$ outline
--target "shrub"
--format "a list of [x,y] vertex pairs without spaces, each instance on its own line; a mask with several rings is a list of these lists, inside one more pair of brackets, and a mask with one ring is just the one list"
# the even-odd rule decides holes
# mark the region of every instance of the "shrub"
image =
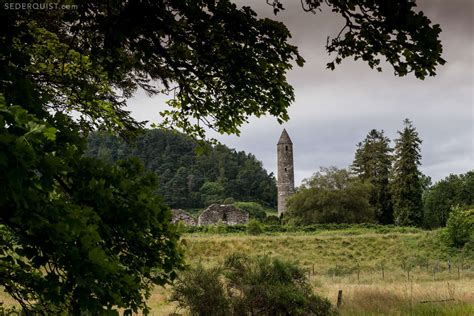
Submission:
[[329,301],[314,294],[303,270],[293,263],[265,256],[261,257],[251,257],[241,254],[232,254],[226,258],[223,268],[216,268],[204,269],[200,266],[183,276],[173,290],[172,300],[177,301],[180,308],[188,308],[192,315],[317,315],[323,316],[332,314],[332,308]]
[[170,299],[178,303],[178,308],[188,308],[191,315],[213,316],[228,315],[230,308],[221,279],[221,272],[220,268],[213,268],[205,269],[200,263],[198,266],[189,270],[184,272],[173,287],[173,291]]
[[267,216],[263,222],[268,225],[278,225],[280,224],[280,220],[278,216],[272,215],[268,216]]
[[223,204],[233,204],[235,203],[235,199],[233,197],[229,197],[225,199],[224,198]]
[[458,247],[462,247],[468,242],[474,240],[474,209],[463,209],[459,207],[455,207],[451,212],[447,221],[447,233],[448,243],[453,246]]
[[262,221],[266,218],[266,214],[265,209],[263,206],[258,203],[254,202],[235,202],[233,205],[238,208],[247,212],[248,212],[251,219],[256,219],[260,221]]
[[329,315],[331,311],[331,305],[329,301],[314,294],[303,270],[293,263],[266,256],[253,258],[242,254],[233,254],[225,259],[224,269],[231,291],[234,295],[231,299],[231,304],[235,315]]
[[254,220],[250,220],[248,224],[247,225],[247,233],[250,235],[260,235],[263,231],[261,224],[258,221]]
[[227,227],[229,227],[221,221],[219,221],[215,224],[211,225],[207,225],[207,232],[219,234],[225,233],[227,231]]

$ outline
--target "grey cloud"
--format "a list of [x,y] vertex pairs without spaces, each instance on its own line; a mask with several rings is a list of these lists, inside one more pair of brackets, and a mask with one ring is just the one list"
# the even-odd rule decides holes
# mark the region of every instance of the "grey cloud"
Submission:
[[[402,119],[410,117],[423,140],[422,149],[423,160],[421,170],[437,181],[452,173],[463,173],[474,168],[474,151],[473,74],[474,44],[473,37],[474,3],[470,0],[428,0],[418,1],[419,8],[435,23],[439,23],[443,31],[441,37],[444,48],[444,58],[449,62],[438,70],[438,75],[421,81],[409,76],[401,78],[395,77],[390,66],[385,65],[382,74],[372,70],[364,63],[346,60],[334,71],[325,70],[325,64],[332,59],[325,51],[326,36],[335,36],[342,25],[341,19],[327,10],[315,15],[302,12],[299,1],[284,1],[287,9],[275,17],[287,25],[293,36],[291,42],[297,45],[306,62],[303,68],[295,67],[288,75],[289,82],[294,86],[296,99],[289,109],[290,121],[281,126],[272,118],[251,119],[249,124],[243,126],[241,137],[210,134],[228,146],[254,154],[271,173],[276,171],[276,143],[283,127],[286,127],[294,143],[296,184],[310,176],[322,166],[347,167],[352,161],[356,144],[363,139],[369,130],[373,128],[385,130],[387,136],[393,139],[397,137],[397,130],[402,128]],[[138,120],[160,121],[158,112],[167,106],[163,103],[168,97],[149,98],[139,93],[130,103],[130,108]],[[260,16],[275,18],[265,0],[237,1],[238,5],[251,5]]]

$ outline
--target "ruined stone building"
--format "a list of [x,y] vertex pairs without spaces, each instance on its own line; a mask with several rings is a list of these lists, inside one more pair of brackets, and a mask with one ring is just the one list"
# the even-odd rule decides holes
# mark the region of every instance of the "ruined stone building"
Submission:
[[171,223],[176,224],[179,222],[183,222],[185,225],[190,226],[196,226],[197,222],[195,218],[190,214],[183,210],[179,209],[172,209],[172,218]]
[[287,198],[294,193],[294,175],[293,152],[293,145],[291,140],[286,130],[284,128],[277,145],[277,163],[278,171],[277,177],[278,199],[278,216],[280,216],[287,210],[286,205]]
[[247,212],[240,209],[232,205],[225,205],[213,204],[202,212],[198,219],[198,226],[211,225],[222,223],[227,225],[246,224],[249,219],[249,215]]

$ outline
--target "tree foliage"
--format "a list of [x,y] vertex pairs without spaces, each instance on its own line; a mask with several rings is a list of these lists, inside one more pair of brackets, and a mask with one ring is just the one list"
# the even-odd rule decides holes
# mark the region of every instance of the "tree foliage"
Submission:
[[[302,0],[301,2],[304,10],[316,14],[327,7],[344,18],[344,24],[337,36],[328,39],[326,47],[327,52],[337,54],[333,61],[327,64],[328,69],[334,69],[336,65],[341,63],[344,58],[352,57],[356,60],[360,59],[366,62],[372,68],[382,71],[380,63],[383,55],[386,62],[392,65],[395,75],[402,76],[412,73],[419,79],[423,79],[428,75],[433,77],[436,73],[436,66],[445,64],[445,60],[441,58],[442,46],[438,38],[441,31],[439,24],[431,25],[431,21],[420,11],[416,11],[416,2],[411,0],[396,0],[392,1],[380,0],[365,1],[361,0],[342,1],[338,0]],[[268,1],[273,6],[276,13],[283,8],[282,1],[278,0]]]
[[135,161],[123,162],[113,167],[94,159],[84,157],[77,146],[84,145],[80,138],[76,125],[65,115],[57,113],[47,122],[40,120],[20,106],[6,106],[3,97],[0,101],[0,169],[2,190],[0,194],[1,217],[0,228],[0,284],[25,307],[47,313],[72,312],[82,309],[96,312],[105,307],[129,307],[135,310],[146,307],[145,302],[155,284],[165,284],[175,276],[175,269],[181,265],[181,256],[177,246],[177,233],[169,223],[171,214],[155,194],[156,178],[144,171],[142,166]]
[[404,129],[398,132],[399,138],[395,140],[395,148],[393,172],[392,189],[394,208],[394,217],[396,225],[409,226],[421,226],[423,215],[422,192],[423,194],[422,175],[418,168],[421,163],[421,158],[420,147],[421,141],[415,128],[410,120],[404,119]]
[[321,168],[321,171],[316,173],[310,178],[305,180],[303,186],[299,188],[295,194],[291,196],[288,202],[288,210],[283,220],[300,225],[306,224],[323,223],[354,223],[371,222],[375,220],[374,210],[369,203],[370,194],[372,190],[370,183],[364,182],[351,175],[348,170],[333,167],[329,168]]
[[448,241],[452,246],[459,247],[463,247],[466,243],[470,242],[472,248],[474,241],[474,209],[464,209],[460,207],[455,207],[451,212],[447,221],[447,233]]
[[[220,132],[238,133],[238,127],[252,115],[261,116],[269,113],[282,121],[288,120],[287,108],[294,99],[293,90],[284,77],[294,63],[302,66],[303,60],[295,46],[288,44],[290,33],[282,23],[269,19],[260,19],[250,7],[239,8],[228,0],[205,0],[186,2],[171,0],[139,2],[110,2],[76,0],[70,4],[78,5],[75,10],[2,10],[2,28],[6,35],[6,47],[11,47],[14,37],[23,32],[21,41],[28,42],[23,31],[33,24],[57,36],[58,41],[55,49],[62,57],[54,61],[46,53],[42,58],[45,66],[41,73],[29,72],[33,80],[47,82],[44,89],[54,90],[69,86],[73,81],[81,84],[65,98],[54,101],[56,107],[75,107],[88,119],[96,120],[100,118],[93,104],[110,113],[106,124],[134,126],[134,122],[123,109],[126,99],[139,88],[150,94],[169,93],[173,96],[169,102],[170,108],[163,113],[167,123],[191,133],[203,134],[206,125]],[[419,78],[435,74],[436,67],[445,62],[441,57],[442,47],[438,38],[441,29],[420,12],[416,12],[416,3],[410,0],[384,1],[320,1],[306,0],[304,8],[308,11],[316,12],[325,6],[345,19],[345,27],[327,45],[328,52],[337,54],[334,61],[327,65],[331,69],[344,58],[352,57],[366,61],[370,67],[378,68],[382,56],[393,66],[395,74],[402,76],[412,72]],[[74,76],[64,80],[64,65],[79,57],[82,64],[74,69]],[[12,66],[26,54],[19,51]],[[97,69],[103,74],[97,77]]]
[[220,316],[229,315],[230,308],[230,304],[226,295],[226,290],[222,281],[222,267],[216,267],[206,268],[199,264],[182,273],[173,288],[173,292],[169,300],[176,302],[179,309],[189,309],[190,315],[197,316]]
[[[77,313],[85,309],[96,311],[113,306],[141,308],[153,284],[164,284],[170,281],[181,262],[176,243],[177,235],[168,224],[169,213],[154,194],[156,181],[135,162],[126,162],[112,166],[84,157],[84,141],[90,131],[102,128],[125,137],[144,125],[134,120],[126,110],[126,100],[140,88],[151,94],[170,93],[169,110],[163,112],[164,123],[202,137],[205,125],[222,133],[238,133],[240,126],[251,116],[273,115],[281,122],[288,119],[287,108],[294,99],[294,93],[285,76],[294,63],[302,66],[303,60],[295,47],[287,42],[291,34],[281,22],[258,18],[250,7],[239,8],[228,0],[111,1],[69,1],[75,10],[15,10],[6,2],[0,11],[0,187],[1,263],[0,283],[23,304],[34,302],[52,309],[50,313],[72,308]],[[420,13],[415,13],[412,1],[402,0],[385,5],[385,1],[365,2],[353,1],[345,2],[327,1],[333,10],[352,21],[344,38],[339,37],[328,46],[329,51],[337,52],[336,62],[347,56],[361,57],[375,67],[379,54],[386,56],[398,75],[413,71],[418,78],[434,74],[435,67],[443,62],[440,56],[439,29]],[[172,186],[184,191],[185,169],[178,169]],[[315,9],[322,1],[305,1]]]
[[390,140],[384,136],[383,131],[379,131],[372,129],[364,140],[364,141],[358,144],[353,163],[351,169],[361,180],[368,181],[372,184],[372,189],[369,200],[371,205],[375,210],[377,220],[382,224],[389,224],[393,223],[393,212],[391,196],[389,188],[389,181],[392,161],[390,144]]
[[244,211],[248,212],[251,219],[255,219],[259,221],[264,221],[267,217],[265,208],[260,204],[255,202],[236,202],[232,204],[240,209],[244,210]]
[[459,206],[462,207],[474,206],[474,171],[470,171],[465,174],[457,175],[451,175],[442,180],[439,181],[426,191],[423,197],[424,205],[424,211],[423,222],[424,226],[432,228],[445,226],[450,213],[453,207]]
[[[56,59],[44,55],[44,70],[52,70],[48,77],[41,73],[30,72],[31,79],[47,81],[50,89],[62,89],[75,81],[80,83],[69,98],[55,100],[54,106],[70,108],[73,104],[87,119],[98,119],[96,105],[111,113],[101,124],[136,126],[133,120],[123,109],[127,99],[139,88],[151,95],[165,93],[170,94],[169,109],[163,112],[165,124],[180,128],[189,133],[204,135],[204,125],[223,133],[238,133],[238,128],[251,115],[271,114],[281,121],[288,120],[287,108],[294,99],[293,89],[286,80],[286,73],[295,63],[301,66],[304,62],[296,47],[288,43],[290,33],[283,23],[267,19],[260,19],[250,7],[239,8],[229,0],[215,1],[202,0],[185,2],[174,0],[135,2],[137,1],[116,1],[112,2],[76,0],[70,3],[77,5],[76,10],[3,10],[2,22],[5,27],[6,39],[12,42],[12,36],[22,32],[32,23],[56,36],[58,40]],[[64,82],[63,65],[70,64],[71,58],[82,58],[75,69],[75,76]],[[103,76],[95,76],[99,68]]]
[[[148,170],[152,171],[158,176],[159,184],[158,193],[164,197],[164,201],[173,208],[197,208],[206,207],[213,203],[223,203],[225,199],[230,198],[239,201],[256,201],[268,207],[276,207],[276,184],[273,174],[268,174],[254,155],[235,151],[221,144],[212,145],[207,143],[199,142],[183,134],[162,130],[146,130],[133,141],[126,142],[119,138],[102,133],[91,134],[88,139],[87,155],[111,162],[132,157],[138,157]],[[201,153],[197,151],[203,149]]]
[[[111,166],[94,159],[84,157],[85,137],[89,131],[99,127],[119,131],[139,127],[117,104],[113,80],[100,62],[70,47],[67,40],[61,36],[61,12],[11,11],[6,13],[2,7],[0,19],[0,188],[0,285],[24,307],[48,314],[89,312],[98,313],[105,308],[120,307],[146,310],[146,302],[155,284],[162,285],[169,283],[183,264],[175,228],[169,224],[171,215],[168,209],[154,193],[157,183],[155,177],[145,172],[138,162],[130,161]],[[75,121],[71,116],[72,110],[80,114]],[[42,15],[53,14],[48,19]]]

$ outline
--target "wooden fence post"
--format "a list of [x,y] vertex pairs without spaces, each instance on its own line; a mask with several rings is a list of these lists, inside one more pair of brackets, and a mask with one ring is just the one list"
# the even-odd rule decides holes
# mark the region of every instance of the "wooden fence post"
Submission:
[[360,265],[358,261],[357,261],[356,266],[357,276],[357,280],[359,283],[360,279]]
[[340,290],[338,291],[337,304],[337,308],[341,308],[340,307],[342,304],[342,290]]

